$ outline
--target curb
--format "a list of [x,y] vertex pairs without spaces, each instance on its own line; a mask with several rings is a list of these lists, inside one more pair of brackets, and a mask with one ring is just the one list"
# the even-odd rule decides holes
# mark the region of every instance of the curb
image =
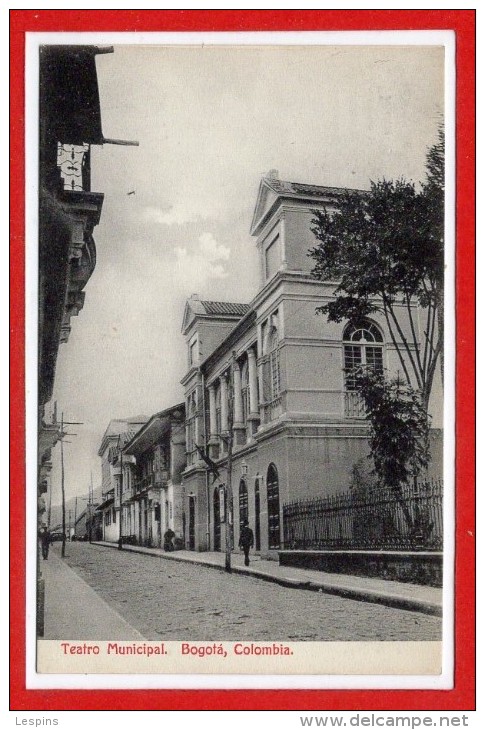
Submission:
[[[375,603],[381,605],[425,614],[440,617],[442,616],[442,606],[428,601],[381,593],[370,589],[354,588],[347,586],[338,586],[312,580],[302,580],[274,575],[261,571],[239,566],[233,566],[231,572],[241,575],[248,575],[269,582],[275,583],[284,587],[323,593],[363,602]],[[173,553],[158,553],[141,551],[135,546],[123,546],[124,551],[188,564],[201,565],[210,568],[225,571],[224,565],[209,563],[197,559],[188,560]],[[94,542],[90,544],[100,547],[118,548],[117,544],[110,544]]]

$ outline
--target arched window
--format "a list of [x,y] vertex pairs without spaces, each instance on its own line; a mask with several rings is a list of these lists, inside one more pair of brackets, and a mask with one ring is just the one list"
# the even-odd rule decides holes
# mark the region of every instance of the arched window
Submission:
[[248,492],[247,487],[245,482],[242,478],[239,485],[239,513],[240,529],[248,520]]
[[359,326],[348,324],[343,333],[344,361],[345,403],[345,416],[352,418],[363,418],[366,414],[364,404],[357,390],[355,368],[360,366],[372,369],[379,373],[383,373],[383,337],[381,332],[375,324],[365,320]]
[[370,368],[379,373],[383,373],[383,337],[377,326],[371,322],[365,321],[359,326],[349,325],[345,328],[343,336],[344,348],[345,387],[347,391],[356,391],[356,386],[355,377],[353,372],[355,368],[361,366]]
[[270,463],[267,473],[267,492],[268,514],[268,543],[269,549],[278,549],[280,546],[280,519],[279,496],[279,486],[278,473],[275,465]]

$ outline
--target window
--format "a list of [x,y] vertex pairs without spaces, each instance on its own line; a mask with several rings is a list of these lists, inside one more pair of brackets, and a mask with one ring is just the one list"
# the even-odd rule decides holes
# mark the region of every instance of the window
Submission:
[[188,463],[194,463],[195,457],[193,453],[196,449],[196,429],[197,407],[197,393],[195,389],[187,398],[187,412],[186,427],[187,431],[186,438],[187,438],[186,451],[189,456]]
[[215,396],[216,406],[216,433],[219,434],[221,433],[221,389],[220,384],[217,387]]
[[197,363],[198,361],[198,340],[196,337],[189,345],[189,365],[191,366]]
[[345,396],[345,416],[359,418],[365,417],[365,409],[357,389],[354,369],[360,366],[369,368],[378,373],[383,373],[383,337],[376,325],[370,322],[365,322],[360,326],[348,325],[344,331],[343,337],[344,343],[344,364]]
[[278,343],[278,333],[276,329],[274,329],[272,334],[271,341],[270,363],[271,379],[271,400],[273,400],[280,395],[280,365]]
[[278,332],[274,326],[269,339],[268,348],[268,352],[263,360],[263,399],[267,402],[272,402],[280,396],[281,387],[280,376],[280,362]]
[[356,390],[356,384],[353,370],[359,366],[368,367],[379,373],[383,373],[383,337],[376,325],[370,322],[366,322],[361,327],[355,327],[350,325],[345,329],[343,337],[344,341],[344,356],[345,386],[347,391],[352,391]]
[[280,268],[281,264],[281,247],[279,234],[269,244],[265,251],[265,275],[266,279],[272,278]]
[[248,415],[250,411],[250,405],[249,382],[249,373],[248,362],[246,361],[242,368],[241,380],[242,400],[242,411],[243,409],[242,417],[243,423],[246,424]]

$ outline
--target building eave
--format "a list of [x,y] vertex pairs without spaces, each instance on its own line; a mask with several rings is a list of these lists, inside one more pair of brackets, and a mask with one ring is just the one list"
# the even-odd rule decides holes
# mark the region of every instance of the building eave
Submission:
[[123,454],[136,456],[143,452],[155,444],[164,435],[170,432],[172,422],[185,421],[185,403],[179,403],[155,414],[149,419],[123,448]]

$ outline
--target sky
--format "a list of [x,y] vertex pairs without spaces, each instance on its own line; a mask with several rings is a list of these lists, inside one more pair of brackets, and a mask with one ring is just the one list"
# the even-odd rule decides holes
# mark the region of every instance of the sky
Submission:
[[[186,371],[186,350],[181,328],[185,300],[195,292],[203,299],[249,302],[258,290],[256,244],[249,231],[261,177],[272,169],[278,170],[280,179],[339,187],[369,188],[369,180],[405,178],[417,181],[424,179],[426,149],[435,142],[438,125],[443,116],[443,49],[436,46],[265,46],[115,46],[114,53],[96,57],[104,137],[139,141],[139,147],[107,146],[92,148],[92,190],[106,194],[100,223],[94,230],[97,252],[96,268],[85,289],[85,304],[78,317],[72,318],[69,342],[60,346],[53,398],[67,421],[83,422],[65,447],[66,497],[86,494],[92,473],[94,487],[101,483],[101,460],[96,454],[110,419],[153,413],[184,400],[180,381]],[[59,446],[53,450],[53,503],[60,501]]]

